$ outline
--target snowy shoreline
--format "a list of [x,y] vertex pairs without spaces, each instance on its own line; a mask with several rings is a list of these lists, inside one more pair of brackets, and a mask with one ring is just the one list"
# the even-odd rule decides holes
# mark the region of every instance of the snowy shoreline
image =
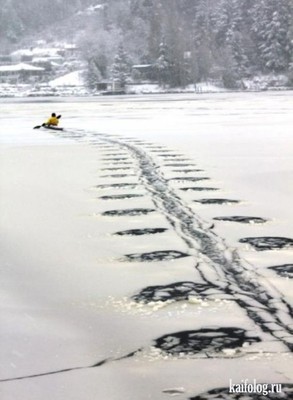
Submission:
[[230,93],[252,93],[275,92],[282,92],[293,91],[293,87],[270,87],[263,89],[256,89],[236,90],[220,88],[198,90],[194,89],[190,89],[184,90],[180,89],[160,90],[153,91],[148,89],[141,91],[130,91],[122,94],[110,93],[102,93],[96,92],[92,93],[84,88],[65,88],[62,90],[53,94],[52,92],[36,91],[32,92],[16,93],[13,89],[5,93],[0,93],[0,101],[3,99],[31,98],[32,100],[40,98],[46,98],[58,101],[58,99],[63,97],[69,99],[73,97],[82,98],[94,97],[92,98],[108,96],[112,97],[119,96],[125,97],[130,96],[164,95],[177,94],[193,94],[198,95],[207,94]]
[[237,89],[226,88],[218,85],[211,81],[195,83],[183,88],[170,87],[166,86],[165,88],[156,83],[149,83],[145,82],[137,83],[133,82],[126,85],[125,89],[120,91],[120,93],[109,90],[102,91],[92,90],[85,86],[81,78],[76,78],[80,75],[81,71],[75,71],[47,83],[43,83],[33,86],[29,84],[18,84],[14,85],[8,84],[0,84],[0,99],[21,98],[44,98],[75,97],[82,97],[126,96],[132,95],[139,96],[149,95],[192,94],[197,94],[236,93],[265,92],[276,91],[280,92],[293,90],[292,86],[287,86],[288,82],[284,76],[280,76],[270,75],[266,76],[262,75],[249,79],[243,79],[241,88]]

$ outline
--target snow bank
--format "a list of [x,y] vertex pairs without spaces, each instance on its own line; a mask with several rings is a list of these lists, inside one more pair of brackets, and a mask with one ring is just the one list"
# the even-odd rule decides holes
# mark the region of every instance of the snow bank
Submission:
[[76,86],[80,86],[78,87],[84,86],[83,71],[75,71],[55,79],[49,82],[49,85],[53,87]]

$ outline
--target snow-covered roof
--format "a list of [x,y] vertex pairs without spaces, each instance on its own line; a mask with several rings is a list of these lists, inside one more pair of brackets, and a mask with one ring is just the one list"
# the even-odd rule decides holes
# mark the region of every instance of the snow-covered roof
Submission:
[[82,71],[75,71],[55,79],[49,82],[49,85],[54,87],[59,86],[82,86],[84,85],[84,81],[82,78]]
[[48,62],[48,58],[46,57],[33,57],[32,61],[33,63],[36,62]]
[[152,66],[154,64],[142,64],[138,65],[133,65],[132,68],[148,68]]
[[18,63],[20,64],[12,65],[6,65],[0,66],[0,72],[5,72],[22,71],[42,71],[45,69],[41,67],[38,67],[23,63]]
[[11,53],[11,56],[32,56],[33,54],[32,50],[30,49],[21,49],[17,50]]
[[94,5],[89,6],[86,10],[91,12],[92,11],[96,11],[104,8],[105,6],[105,4],[98,4],[94,6]]
[[32,49],[23,49],[17,50],[10,54],[13,56],[39,56],[54,56],[59,55],[58,53],[63,50],[61,49],[63,48],[49,47],[46,48],[42,47],[36,47]]
[[35,55],[42,56],[40,55],[54,56],[59,55],[59,51],[63,51],[62,50],[61,48],[56,48],[52,47],[54,48],[34,48],[32,51],[34,56]]
[[64,49],[69,50],[70,50],[73,49],[71,50],[77,49],[77,45],[75,44],[68,44],[68,43],[64,45]]
[[60,63],[54,62],[56,61],[49,60],[52,67],[60,67]]

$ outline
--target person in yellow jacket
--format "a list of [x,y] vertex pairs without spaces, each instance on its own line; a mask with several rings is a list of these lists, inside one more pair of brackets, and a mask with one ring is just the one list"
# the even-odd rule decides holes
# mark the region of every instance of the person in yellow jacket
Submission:
[[45,121],[42,125],[38,125],[33,128],[34,129],[38,129],[42,127],[50,128],[51,127],[52,129],[63,130],[63,128],[57,128],[59,121],[61,117],[61,115],[56,116],[56,114],[54,113],[52,113],[50,118],[49,118],[46,123]]
[[57,117],[55,113],[52,113],[51,116],[45,124],[45,125],[50,126],[58,126],[59,122],[59,120],[60,116]]

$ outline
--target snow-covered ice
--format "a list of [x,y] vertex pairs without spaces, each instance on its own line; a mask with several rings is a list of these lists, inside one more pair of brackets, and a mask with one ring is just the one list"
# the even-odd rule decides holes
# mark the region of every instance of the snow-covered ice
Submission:
[[[285,391],[292,382],[292,291],[291,278],[280,273],[293,263],[293,218],[292,205],[293,185],[292,92],[268,92],[129,96],[74,99],[29,99],[1,100],[1,239],[1,353],[0,386],[1,400],[93,399],[124,400],[165,399],[171,396],[187,400],[213,389],[229,387],[229,381],[254,380],[264,383],[282,383]],[[31,129],[45,120],[53,111],[62,114],[63,133]],[[215,219],[217,217],[263,217],[264,223],[247,223]],[[239,241],[245,238],[262,238],[261,245],[273,244],[271,249],[258,250],[251,245]],[[280,241],[271,238],[288,238],[287,246],[280,248]],[[215,199],[239,201],[233,203]]]

